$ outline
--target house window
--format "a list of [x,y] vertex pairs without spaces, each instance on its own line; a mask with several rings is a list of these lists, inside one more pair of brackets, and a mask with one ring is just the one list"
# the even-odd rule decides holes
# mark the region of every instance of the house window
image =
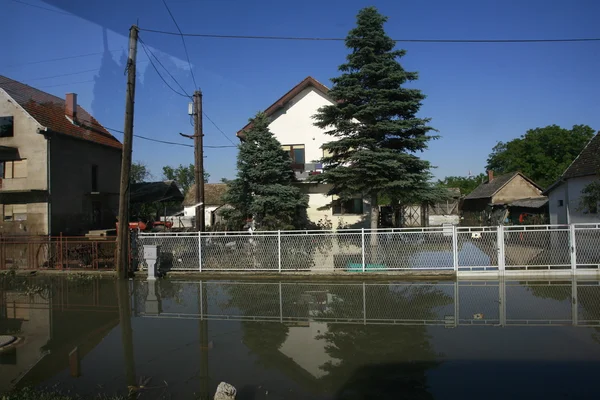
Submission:
[[16,204],[14,205],[8,204],[3,206],[3,216],[4,221],[27,221],[27,204]]
[[564,203],[563,200],[558,200],[558,207],[563,207]]
[[363,214],[363,200],[360,198],[353,198],[355,199],[342,200],[338,199],[333,201],[332,208],[333,215],[359,214],[359,215]]
[[19,178],[27,178],[27,160],[18,160],[16,161],[6,161],[0,162],[0,178],[6,179]]
[[98,166],[96,165],[92,165],[91,172],[91,176],[92,192],[98,192]]
[[14,133],[14,124],[13,117],[11,116],[3,116],[5,117],[0,117],[0,137],[13,137]]
[[289,154],[292,161],[292,168],[297,169],[303,169],[305,162],[305,145],[285,145],[281,148]]

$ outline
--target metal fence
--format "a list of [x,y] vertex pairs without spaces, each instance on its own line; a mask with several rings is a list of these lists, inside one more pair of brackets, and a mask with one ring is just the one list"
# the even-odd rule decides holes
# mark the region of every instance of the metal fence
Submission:
[[[451,226],[424,228],[385,229],[371,230],[301,231],[218,232],[206,233],[140,233],[137,238],[137,249],[147,245],[159,245],[161,253],[160,267],[169,270],[218,271],[263,271],[278,272],[301,271],[322,271],[375,272],[405,270],[440,270],[473,271],[598,269],[600,265],[600,224],[476,227],[459,227]],[[141,250],[135,267],[142,269],[146,267]]]
[[110,269],[114,268],[116,241],[115,237],[90,238],[84,237],[49,236],[0,236],[0,270],[5,269],[65,269],[74,270],[97,269]]

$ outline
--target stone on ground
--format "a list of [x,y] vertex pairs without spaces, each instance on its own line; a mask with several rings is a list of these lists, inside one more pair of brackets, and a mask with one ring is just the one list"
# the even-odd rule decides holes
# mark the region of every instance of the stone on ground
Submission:
[[218,385],[214,398],[214,400],[235,400],[236,392],[236,391],[235,387],[227,383],[223,382],[222,382]]

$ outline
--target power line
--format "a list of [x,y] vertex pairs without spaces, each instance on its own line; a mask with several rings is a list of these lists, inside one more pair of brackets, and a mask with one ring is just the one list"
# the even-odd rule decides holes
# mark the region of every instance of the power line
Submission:
[[[537,43],[572,42],[591,42],[600,41],[600,38],[560,38],[558,39],[394,39],[395,42],[432,43]],[[306,37],[284,36],[268,36],[246,35],[228,35],[210,34],[188,33],[181,33],[166,31],[140,28],[141,31],[171,35],[194,37],[224,39],[247,39],[270,40],[303,41],[345,41],[345,38],[322,37]]]
[[[169,88],[175,93],[183,97],[189,98],[190,96],[186,94],[181,94],[183,93],[179,92],[172,87],[160,73],[157,68],[149,54],[147,49],[146,46],[143,41],[139,40],[141,45],[142,45],[142,48],[148,57],[152,66],[161,79],[165,84]],[[179,85],[178,81],[177,84]]]
[[235,147],[237,147],[235,144],[219,127],[204,111],[203,114],[215,127],[231,144]]
[[75,72],[50,76],[35,78],[28,79],[24,79],[24,80],[31,81],[42,80],[55,78],[59,77],[70,76],[85,73],[92,72],[96,72],[100,70],[100,68],[95,68],[97,69],[92,69]]
[[[135,137],[146,140],[160,143],[164,144],[175,145],[193,148],[194,147],[193,145],[175,142],[167,141],[156,139],[151,138],[141,135],[134,134]],[[238,147],[236,146],[223,145],[217,146],[212,146],[208,145],[210,146],[205,146],[203,147],[210,148],[229,148]],[[120,130],[112,128],[107,127],[103,127],[106,129],[115,132],[121,133],[123,134],[124,132]]]
[[12,0],[13,2],[21,4],[40,9],[52,12],[69,16],[75,16],[75,15],[57,10],[36,5],[28,3],[18,0]]
[[189,55],[185,41],[184,36],[178,24],[170,10],[165,0],[162,0],[162,1],[166,8],[171,18],[175,24],[181,36],[181,37],[183,44],[184,49],[190,70],[190,71],[194,85],[195,90],[196,89],[198,88],[193,71],[193,69],[190,60]]
[[[152,51],[151,49],[146,46],[142,39],[138,36],[138,39],[143,46],[146,53],[148,56],[148,52],[150,53],[159,64],[167,73],[179,87],[186,95],[187,97],[192,98],[177,80],[162,63],[158,58]],[[149,60],[152,61],[150,57],[149,55]]]
[[39,86],[36,88],[49,88],[53,87],[66,86],[76,84],[86,83],[95,82],[95,81],[93,78],[92,80],[88,80],[72,82],[68,83],[59,84],[51,85]]
[[[9,68],[28,65],[44,63],[72,59],[85,57],[97,55],[101,55],[105,53],[105,51],[100,52],[90,53],[71,56],[56,58],[37,61],[28,62],[24,63],[7,65],[2,68]],[[107,50],[111,53],[122,51],[122,49],[117,49],[113,50]]]

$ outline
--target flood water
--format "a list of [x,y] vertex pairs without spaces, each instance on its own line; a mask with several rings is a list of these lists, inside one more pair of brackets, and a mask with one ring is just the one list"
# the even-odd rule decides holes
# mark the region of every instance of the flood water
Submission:
[[86,396],[97,392],[126,394],[128,386],[143,398],[211,399],[219,382],[226,381],[238,389],[237,399],[480,399],[557,399],[598,398],[597,380],[600,375],[600,286],[598,281],[558,281],[330,282],[181,281],[168,279],[150,283],[142,280],[119,283],[113,279],[63,278],[5,278],[0,287],[0,335],[11,334],[22,339],[15,347],[0,352],[0,392],[16,386],[56,387]]

